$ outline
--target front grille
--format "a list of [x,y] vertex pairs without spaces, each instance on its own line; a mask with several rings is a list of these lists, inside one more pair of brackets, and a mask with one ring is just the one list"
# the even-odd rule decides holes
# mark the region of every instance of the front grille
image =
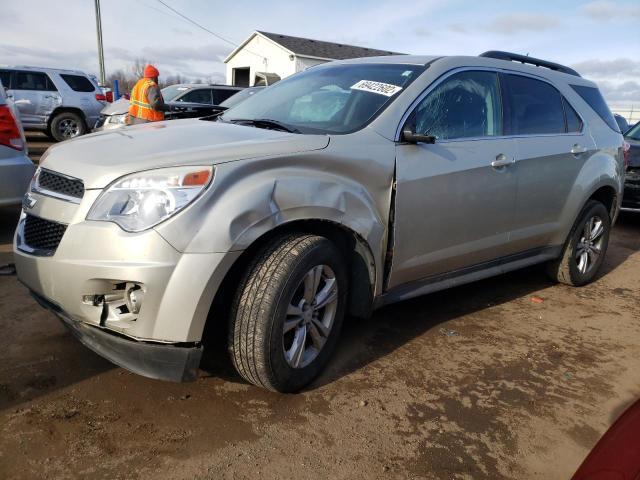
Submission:
[[84,186],[82,181],[78,179],[73,179],[42,168],[38,176],[38,187],[41,189],[75,198],[81,199],[84,194]]
[[27,215],[24,224],[24,243],[29,247],[33,249],[52,251],[56,250],[64,234],[67,227],[66,225],[50,221],[31,215]]

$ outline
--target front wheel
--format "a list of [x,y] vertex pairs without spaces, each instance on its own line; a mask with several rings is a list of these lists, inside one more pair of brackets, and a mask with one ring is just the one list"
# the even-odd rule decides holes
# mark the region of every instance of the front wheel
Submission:
[[581,286],[593,281],[601,267],[608,247],[611,224],[609,213],[604,205],[597,201],[591,200],[584,207],[572,229],[566,242],[561,256],[556,260],[548,264],[548,273],[553,280],[572,286]]
[[276,238],[265,248],[260,251],[247,270],[235,296],[231,311],[228,345],[233,364],[242,377],[253,384],[281,392],[293,392],[299,390],[315,378],[325,366],[335,347],[343,321],[348,283],[342,254],[330,240],[321,236],[298,234]]

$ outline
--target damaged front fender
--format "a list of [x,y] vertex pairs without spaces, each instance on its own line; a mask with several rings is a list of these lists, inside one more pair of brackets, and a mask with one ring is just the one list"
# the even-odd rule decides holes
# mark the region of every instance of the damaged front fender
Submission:
[[[243,251],[263,235],[287,223],[305,220],[323,220],[338,224],[351,231],[365,242],[373,257],[376,271],[376,292],[380,292],[388,232],[388,224],[395,156],[393,144],[372,132],[369,146],[354,153],[347,136],[332,138],[330,147],[324,150],[277,157],[232,162],[217,166],[212,188],[205,197],[191,207],[190,215],[180,215],[157,227],[157,231],[179,251],[194,253]],[[349,154],[338,154],[348,148]]]

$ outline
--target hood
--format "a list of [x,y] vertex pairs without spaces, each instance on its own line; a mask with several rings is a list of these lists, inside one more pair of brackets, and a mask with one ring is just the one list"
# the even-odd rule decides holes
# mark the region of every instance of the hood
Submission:
[[124,114],[128,112],[129,106],[129,100],[124,98],[120,98],[120,99],[109,104],[102,109],[100,113],[103,115],[115,115]]
[[295,134],[246,126],[192,119],[186,119],[144,124],[87,135],[52,146],[42,159],[43,167],[83,180],[86,189],[103,188],[121,176],[143,170],[180,165],[213,165],[230,161],[259,157],[291,154],[322,149],[329,144],[329,136]]

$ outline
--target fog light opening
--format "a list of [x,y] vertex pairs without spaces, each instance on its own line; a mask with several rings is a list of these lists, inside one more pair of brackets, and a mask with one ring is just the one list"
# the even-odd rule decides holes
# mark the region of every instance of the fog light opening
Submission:
[[134,314],[138,314],[139,313],[144,299],[145,293],[144,289],[139,284],[131,283],[127,283],[125,298],[126,304],[129,311]]

